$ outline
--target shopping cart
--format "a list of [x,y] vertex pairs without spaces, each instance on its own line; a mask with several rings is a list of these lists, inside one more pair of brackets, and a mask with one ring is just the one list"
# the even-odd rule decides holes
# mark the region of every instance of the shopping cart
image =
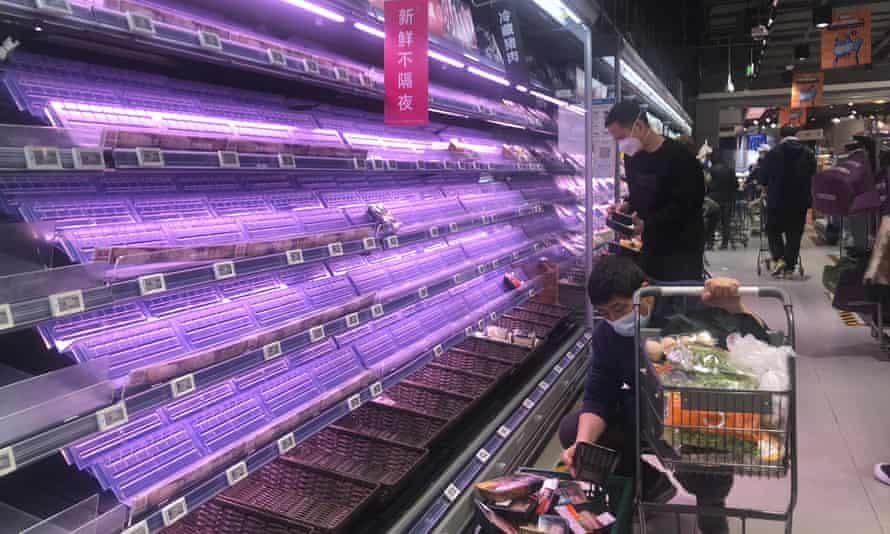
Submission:
[[[785,522],[785,534],[791,534],[793,514],[797,499],[796,377],[794,357],[788,356],[788,390],[770,391],[664,386],[662,391],[647,391],[642,375],[648,372],[647,358],[641,349],[643,337],[640,326],[640,302],[645,297],[702,297],[703,287],[649,287],[638,290],[634,297],[636,361],[640,373],[635,376],[637,465],[635,494],[642,534],[646,534],[646,513],[675,513],[678,526],[682,515],[732,517],[742,520],[742,534],[746,534],[748,519]],[[790,499],[784,510],[772,511],[739,508],[649,503],[642,500],[642,445],[645,439],[663,466],[673,472],[737,477],[744,476],[763,478],[790,478]],[[795,327],[792,303],[786,291],[774,288],[742,287],[739,291],[740,295],[776,299],[783,304],[787,323],[787,331],[771,333],[772,345],[795,347]],[[664,434],[656,436],[641,426],[644,417],[655,417],[662,423]],[[715,446],[702,447],[700,443],[684,443],[684,430],[696,432],[685,434],[705,436],[710,441],[722,442]],[[753,453],[743,444],[750,443],[748,438],[759,440],[759,450]],[[658,407],[662,398],[667,409]]]
[[[759,222],[759,248],[757,256],[757,260],[756,271],[758,276],[762,276],[764,273],[771,274],[774,268],[774,264],[769,246],[767,231],[767,219],[766,198],[762,197],[758,200]],[[792,272],[797,273],[801,278],[805,278],[805,271],[802,259],[799,254],[797,264]]]

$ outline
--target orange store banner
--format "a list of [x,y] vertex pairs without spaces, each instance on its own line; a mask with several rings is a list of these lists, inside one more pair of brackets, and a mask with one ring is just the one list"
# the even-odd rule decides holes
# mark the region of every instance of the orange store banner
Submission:
[[801,127],[805,125],[807,121],[807,108],[798,108],[782,107],[780,110],[780,120],[779,122],[781,126],[790,125]]
[[822,30],[821,51],[821,69],[841,68],[867,64],[872,63],[871,14],[870,9],[857,9],[853,10],[835,10],[831,27]]
[[794,73],[792,88],[791,108],[796,109],[822,106],[824,93],[824,72],[819,72],[815,73]]

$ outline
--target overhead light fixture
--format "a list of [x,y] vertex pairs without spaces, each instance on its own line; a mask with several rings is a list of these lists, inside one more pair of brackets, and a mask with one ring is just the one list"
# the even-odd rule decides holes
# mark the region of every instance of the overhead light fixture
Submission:
[[42,26],[38,24],[39,25],[35,25],[33,29],[34,29],[35,32],[41,32],[43,31],[43,27]]
[[732,77],[731,72],[728,76],[728,78],[726,87],[726,91],[731,93],[735,92],[735,86]]
[[466,52],[463,52],[462,55],[467,58],[477,63],[481,61],[479,58],[473,55]]
[[490,120],[486,119],[486,122],[506,127],[525,130],[526,128],[523,126],[518,125],[499,121],[495,120]]
[[833,117],[831,121],[832,123],[837,124],[841,122],[841,119],[838,117]]
[[452,58],[444,55],[432,50],[428,50],[428,56],[439,61],[460,69],[464,68],[465,64],[462,62]]
[[305,0],[282,0],[287,3],[318,15],[334,22],[342,23],[346,20],[342,15],[320,6],[311,3]]
[[447,111],[434,108],[430,107],[428,111],[435,113],[450,116],[462,118],[468,118],[468,116],[463,114]]
[[753,121],[754,126],[755,125],[759,125],[759,120],[755,119]]
[[884,99],[874,100],[874,104],[882,105],[887,103],[888,101]]
[[849,118],[854,119],[857,117],[856,113],[855,111],[850,113]]
[[731,93],[735,91],[735,86],[732,77],[732,43],[728,47],[728,76],[726,88],[726,91]]
[[768,21],[768,22],[767,26],[770,27],[773,25],[774,21],[774,20],[771,16]]
[[829,5],[822,5],[813,9],[813,23],[816,28],[823,29],[829,27],[833,20],[833,8]]
[[579,106],[575,105],[570,105],[566,108],[573,112],[582,116],[586,114],[585,110]]
[[509,81],[499,76],[490,73],[472,66],[466,68],[471,73],[499,84],[505,86],[509,87],[511,85]]
[[550,96],[531,89],[530,93],[534,96],[543,100],[551,103],[556,105],[560,107],[564,107],[568,105],[567,103],[563,101]]
[[384,32],[376,28],[372,27],[360,22],[353,23],[355,28],[361,31],[379,38],[384,38],[385,36]]
[[561,24],[565,24],[566,18],[567,18],[577,24],[581,24],[581,19],[560,0],[534,0],[535,4],[543,10],[555,20]]
[[848,106],[852,107],[853,105],[854,107],[854,102],[850,101],[849,103],[848,101]]
[[518,91],[522,93],[526,93],[529,91],[527,87],[523,85],[516,85],[515,87],[517,91]]

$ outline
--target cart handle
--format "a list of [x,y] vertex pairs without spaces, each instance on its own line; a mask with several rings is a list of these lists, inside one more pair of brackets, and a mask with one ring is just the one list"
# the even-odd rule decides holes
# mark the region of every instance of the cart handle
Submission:
[[[638,305],[642,298],[654,296],[662,296],[669,297],[674,296],[701,297],[705,290],[703,286],[650,286],[638,290],[634,295],[634,304]],[[737,295],[747,297],[774,298],[781,301],[785,306],[790,306],[792,301],[790,296],[784,289],[773,287],[744,286],[739,288]]]

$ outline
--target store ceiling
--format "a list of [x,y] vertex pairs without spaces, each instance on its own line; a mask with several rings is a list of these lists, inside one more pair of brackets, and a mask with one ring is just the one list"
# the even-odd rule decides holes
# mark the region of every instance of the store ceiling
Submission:
[[[820,67],[819,50],[821,35],[819,30],[813,26],[812,19],[813,8],[822,4],[821,0],[778,0],[766,47],[760,63],[760,74],[766,75],[784,72],[790,64],[796,69],[815,70]],[[712,68],[722,65],[725,72],[727,57],[725,45],[729,42],[733,42],[734,72],[742,71],[753,55],[755,61],[759,57],[761,46],[751,38],[751,28],[759,24],[767,24],[772,0],[705,0],[705,6],[707,23],[706,42],[712,45],[723,45],[714,53],[706,54]],[[859,0],[834,0],[829,3],[835,8],[866,7],[872,10],[873,63],[877,65],[890,63],[890,1],[866,2]],[[804,44],[809,45],[810,57],[805,62],[795,58],[795,46]],[[703,63],[702,70],[708,69],[709,65]]]

